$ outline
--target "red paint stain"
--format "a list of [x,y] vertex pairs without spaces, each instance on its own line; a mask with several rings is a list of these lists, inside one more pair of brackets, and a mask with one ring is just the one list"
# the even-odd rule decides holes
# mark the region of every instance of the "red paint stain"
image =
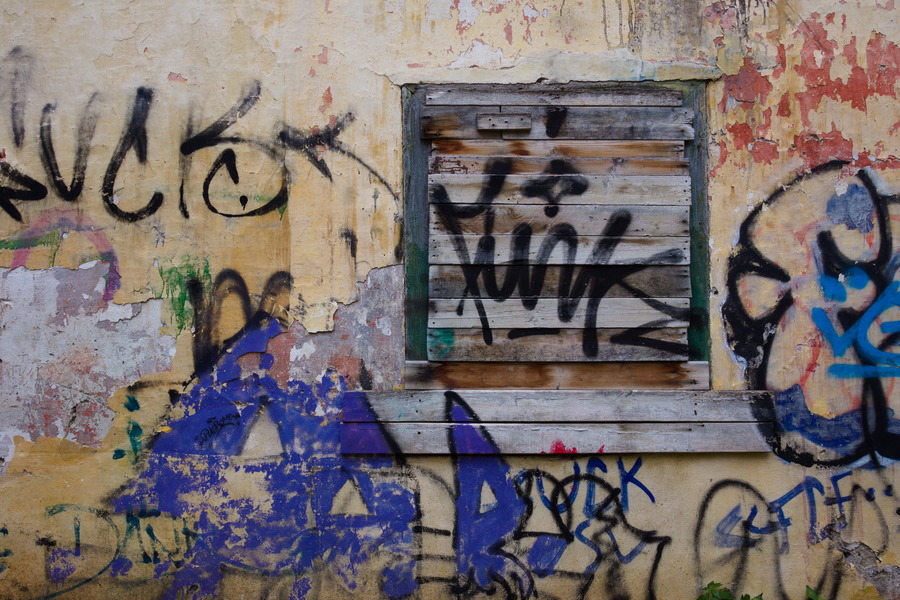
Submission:
[[819,366],[818,361],[823,345],[823,338],[818,334],[816,334],[811,341],[810,347],[812,351],[812,354],[803,374],[798,382],[801,387],[805,387],[809,378],[813,375]]
[[769,80],[759,72],[758,68],[747,56],[738,74],[724,77],[724,91],[723,98],[718,107],[721,112],[725,113],[728,109],[728,99],[730,98],[740,103],[746,108],[758,101],[764,103],[773,86]]
[[328,49],[325,45],[320,45],[321,51],[319,55],[317,56],[317,60],[318,64],[328,64]]
[[319,112],[324,114],[331,106],[333,101],[332,92],[329,86],[325,91],[322,96],[322,105],[318,108]]
[[424,67],[424,65],[420,63],[408,63],[407,66],[409,68],[420,68]]
[[[511,21],[507,21],[507,22],[504,28],[504,32],[506,39],[509,44],[513,44],[512,29],[512,25]],[[567,37],[567,44],[568,42],[568,35]]]
[[601,445],[598,449],[596,453],[601,454],[605,453],[605,445]]
[[788,117],[791,115],[790,102],[790,98],[788,93],[785,93],[782,97],[778,104],[777,109],[777,116],[782,117]]
[[550,448],[550,453],[555,454],[570,454],[577,453],[577,449],[575,447],[569,448],[560,440],[555,440],[557,441],[552,442]]
[[749,147],[749,151],[756,163],[770,164],[778,158],[779,154],[776,143],[772,140],[760,139],[756,139]]
[[819,15],[814,13],[810,19],[801,23],[797,31],[804,39],[800,52],[800,64],[793,68],[803,78],[807,89],[798,93],[797,97],[801,110],[801,121],[806,128],[810,126],[809,113],[818,109],[824,98],[849,103],[855,110],[866,111],[867,99],[874,94],[896,98],[895,83],[900,75],[900,48],[880,33],[874,32],[866,44],[865,53],[865,67],[860,65],[857,38],[853,37],[841,50],[840,54],[850,66],[850,73],[846,80],[832,77],[831,72],[838,48],[837,42],[828,39],[824,25],[818,21]]
[[809,168],[834,160],[840,160],[853,161],[852,141],[847,139],[838,131],[832,122],[832,131],[821,134],[809,133],[795,136],[793,146],[795,154],[799,154],[805,165]]
[[188,80],[181,75],[180,73],[170,72],[167,77],[168,81],[183,83],[186,83]]

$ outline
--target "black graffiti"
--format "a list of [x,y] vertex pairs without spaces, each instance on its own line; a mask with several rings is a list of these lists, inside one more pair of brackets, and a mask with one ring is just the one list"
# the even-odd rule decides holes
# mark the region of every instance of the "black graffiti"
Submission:
[[[25,174],[5,161],[0,159],[0,181],[4,181],[4,185],[0,185],[0,208],[17,221],[22,221],[22,215],[11,200],[36,201],[47,197],[47,187]],[[16,184],[20,187],[10,187],[6,182]]]
[[[371,165],[341,142],[339,136],[356,117],[350,112],[319,129],[304,130],[284,123],[270,138],[232,134],[228,130],[257,105],[261,94],[261,82],[254,81],[244,89],[235,104],[210,124],[199,130],[189,120],[179,149],[180,181],[178,207],[183,218],[189,218],[186,186],[197,151],[208,148],[222,148],[212,162],[202,183],[202,199],[207,209],[215,214],[232,218],[261,216],[286,207],[289,200],[292,181],[287,152],[296,152],[328,180],[333,180],[332,171],[324,158],[324,151],[332,151],[347,157],[368,173],[396,200],[400,197],[385,178]],[[154,103],[154,90],[148,87],[140,87],[136,90],[118,142],[107,164],[100,191],[105,209],[119,221],[134,223],[158,213],[164,202],[164,193],[156,190],[141,208],[132,211],[122,208],[116,182],[126,157],[132,150],[139,165],[146,165],[150,156],[148,124]],[[59,167],[53,140],[53,118],[57,110],[57,103],[46,103],[41,113],[38,136],[40,159],[52,190],[65,202],[77,202],[82,196],[94,134],[101,116],[102,96],[94,92],[84,107],[75,136],[75,153],[71,182],[66,184]],[[211,187],[218,175],[224,174],[234,186],[241,182],[239,151],[243,148],[261,153],[274,163],[281,176],[277,191],[260,205],[247,209],[250,199],[246,193],[238,197],[240,209],[221,206],[212,198]],[[6,57],[4,82],[10,91],[10,118],[14,143],[18,148],[27,142],[25,112],[34,61],[20,48],[16,48]],[[22,214],[13,202],[43,200],[48,194],[47,186],[0,158],[4,166],[0,175],[0,209],[16,221],[22,222]]]
[[[810,178],[835,175],[848,165],[836,161],[824,164],[782,186],[752,211],[741,225],[738,240],[728,264],[728,293],[722,308],[729,344],[736,354],[746,360],[745,377],[750,389],[766,389],[769,369],[779,365],[770,365],[778,325],[792,307],[798,306],[790,287],[792,277],[779,263],[779,257],[763,255],[755,243],[754,230],[764,212],[778,205],[786,191]],[[768,437],[775,453],[787,460],[807,466],[832,466],[849,464],[867,456],[877,463],[878,455],[891,459],[900,458],[900,437],[890,411],[885,384],[880,376],[859,376],[861,387],[861,407],[833,420],[811,414],[802,405],[793,407],[789,401],[802,394],[798,387],[778,392],[775,403],[753,409],[775,416],[775,431]],[[892,232],[889,222],[889,206],[898,199],[880,194],[868,173],[861,171],[856,174],[863,187],[858,192],[871,202],[872,227],[879,237],[872,259],[856,260],[848,257],[839,247],[831,230],[818,231],[812,250],[820,276],[838,281],[854,271],[873,285],[875,299],[883,298],[894,278],[897,268]],[[871,305],[875,307],[877,303],[871,302],[860,308],[846,307],[835,312],[842,338],[854,338],[847,348],[861,369],[884,366],[868,357],[854,330],[863,322]],[[785,285],[786,292],[761,314],[752,315],[741,299],[739,285],[749,275]],[[900,332],[886,334],[877,345],[877,352],[886,354],[900,339]],[[807,449],[810,443],[823,448],[824,452]],[[796,440],[797,433],[810,441]],[[829,200],[822,198],[823,208]]]
[[[271,275],[264,286],[256,311],[252,311],[250,293],[244,278],[234,269],[225,269],[218,274],[209,291],[205,290],[201,281],[195,278],[188,281],[188,292],[194,313],[193,353],[196,374],[207,371],[215,364],[232,343],[242,335],[247,328],[252,329],[268,316],[281,317],[277,309],[279,297],[290,294],[293,284],[292,276],[284,271],[278,271]],[[217,334],[221,323],[222,309],[225,300],[230,297],[236,299],[239,304],[245,326],[227,339],[218,339]]]
[[[566,256],[558,287],[558,314],[561,321],[570,322],[583,298],[587,302],[582,341],[583,353],[588,357],[596,357],[599,351],[597,318],[601,302],[613,287],[620,286],[649,306],[663,313],[667,317],[610,337],[612,342],[645,347],[671,353],[687,353],[685,344],[647,338],[639,334],[645,330],[663,326],[672,320],[686,320],[689,312],[654,299],[626,281],[628,276],[645,269],[646,265],[610,266],[611,258],[631,225],[633,215],[626,208],[613,213],[586,261],[576,272],[575,260],[579,234],[571,224],[563,222],[552,225],[540,246],[533,265],[529,257],[533,230],[530,225],[522,223],[513,228],[509,263],[504,269],[501,283],[494,262],[495,247],[493,202],[499,195],[513,167],[510,159],[496,159],[487,164],[482,188],[475,205],[458,205],[452,201],[443,185],[435,184],[430,187],[430,200],[436,207],[441,224],[451,235],[467,286],[456,312],[461,315],[466,297],[471,297],[480,320],[483,338],[486,344],[493,344],[493,334],[484,306],[484,297],[497,301],[506,301],[518,290],[524,309],[533,310],[544,287],[550,257],[557,245],[562,245]],[[588,188],[588,182],[566,161],[552,160],[545,175],[525,182],[520,189],[525,196],[542,198],[548,203],[544,213],[549,217],[557,216],[559,200],[568,195],[582,195]],[[478,241],[475,255],[471,256],[463,234],[461,220],[483,216],[483,234]],[[653,255],[648,262],[656,264],[676,264],[683,258],[682,251],[673,249]],[[510,337],[556,333],[553,329],[535,332],[512,330]]]
[[[693,550],[697,585],[701,586],[711,580],[720,581],[730,588],[741,590],[752,568],[765,572],[770,586],[765,596],[785,600],[791,597],[782,570],[782,562],[790,553],[789,533],[792,527],[805,529],[805,544],[820,544],[826,553],[820,572],[807,581],[823,599],[838,600],[845,570],[841,554],[831,540],[843,532],[852,536],[866,523],[868,529],[876,531],[881,543],[872,550],[879,555],[887,549],[892,529],[876,497],[876,491],[854,483],[846,490],[841,488],[840,481],[853,473],[849,471],[833,473],[825,484],[810,476],[780,497],[770,501],[753,485],[739,479],[727,479],[716,482],[705,494],[700,504],[694,533]],[[889,502],[893,494],[886,482],[882,493]],[[790,505],[803,518],[788,516],[787,509]]]
[[13,136],[13,141],[16,147],[22,147],[25,136],[25,112],[27,105],[27,94],[33,78],[34,60],[22,47],[14,47],[6,58],[10,69],[9,81],[10,99],[10,118]]
[[200,444],[204,444],[214,437],[224,428],[229,426],[236,427],[240,419],[240,413],[231,413],[219,418],[212,417],[207,420],[208,426],[204,427],[198,434],[194,436],[194,440]]
[[115,197],[115,184],[118,173],[129,151],[133,148],[139,163],[144,165],[147,161],[148,144],[146,125],[153,99],[153,91],[148,88],[140,87],[136,92],[131,113],[122,136],[109,162],[103,181],[101,192],[103,201],[108,212],[120,220],[128,222],[135,222],[143,219],[155,213],[162,206],[164,195],[160,192],[154,192],[147,205],[136,211],[127,211],[118,207],[118,203]]
[[87,165],[91,144],[100,114],[98,109],[99,94],[95,93],[90,99],[84,110],[80,120],[76,137],[76,153],[74,159],[72,181],[66,185],[61,174],[54,148],[52,134],[52,118],[56,110],[56,104],[46,104],[42,112],[40,127],[41,158],[46,172],[56,191],[63,200],[69,202],[75,201],[82,193]]

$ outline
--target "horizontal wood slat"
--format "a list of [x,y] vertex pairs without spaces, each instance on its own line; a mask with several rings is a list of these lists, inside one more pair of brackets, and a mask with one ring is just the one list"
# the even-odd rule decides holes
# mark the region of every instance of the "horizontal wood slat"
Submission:
[[509,85],[503,86],[487,85],[439,85],[429,86],[425,96],[425,104],[430,105],[540,105],[619,106],[682,106],[683,96],[679,90],[653,86],[617,85],[610,86],[569,84],[546,84],[541,86],[527,85]]
[[[382,424],[368,423],[344,423],[340,425],[341,448],[343,453],[386,453],[386,446],[377,442],[383,429],[391,436],[403,454],[500,454],[504,455],[570,453],[594,454],[613,453],[734,452],[766,452],[770,449],[761,430],[772,428],[752,423],[603,423],[574,425],[565,423],[543,424],[520,423],[482,424],[476,430],[480,435],[472,435],[470,426],[444,423],[391,423]],[[459,426],[470,430],[457,438],[460,444],[451,451],[449,436]],[[484,436],[489,436],[491,443],[484,443]]]
[[[548,168],[552,161],[563,161],[573,173],[608,175],[689,175],[689,162],[683,159],[675,158],[638,157],[634,158],[585,158],[525,157],[510,157],[511,174],[543,174]],[[429,173],[464,174],[483,174],[488,163],[497,158],[492,156],[472,156],[435,154],[429,160]]]
[[547,159],[560,157],[611,158],[648,157],[668,157],[675,158],[684,156],[684,142],[668,140],[663,141],[651,140],[509,140],[489,139],[469,140],[433,139],[432,144],[432,154],[479,156],[499,155],[516,156],[531,156]]
[[405,368],[405,389],[463,389],[467,388],[486,389],[626,389],[709,389],[708,362],[621,362],[599,363],[518,363],[512,362],[470,363],[407,361]]
[[[607,291],[606,297],[632,297],[637,296],[660,298],[691,297],[690,269],[688,265],[676,265],[674,266],[646,266],[634,272],[635,267],[623,266],[601,266],[591,267],[601,280],[623,282],[629,289],[617,283]],[[467,285],[462,267],[458,265],[432,265],[429,270],[429,296],[433,298],[443,298],[462,297],[465,293]],[[538,291],[527,288],[529,296],[558,297],[560,277],[565,267],[553,265],[546,267],[542,288]],[[498,286],[502,288],[509,266],[480,267],[478,278],[479,290],[484,291],[484,277],[496,278]],[[521,298],[521,291],[518,285],[508,293],[510,298]],[[573,282],[584,267],[575,266],[573,272]],[[528,272],[529,282],[535,267],[533,265]]]
[[[631,237],[615,239],[612,255],[603,264],[622,265],[626,264],[669,265],[689,264],[689,237]],[[462,262],[455,246],[455,237],[461,237],[468,250],[470,259],[475,256],[481,236],[475,235],[452,236],[448,235],[432,235],[429,240],[429,263],[434,264],[458,264]],[[606,236],[579,236],[576,240],[575,260],[568,259],[566,242],[560,241],[544,261],[545,264],[584,264],[589,262],[590,256],[596,247],[597,243],[609,240]],[[507,235],[494,235],[495,247],[493,252],[489,254],[495,264],[507,264],[521,257],[512,257],[515,236]],[[547,236],[534,235],[531,239],[526,258],[532,262],[537,259],[544,241],[551,238]]]
[[[771,403],[772,392],[739,390],[734,391],[714,390],[462,390],[457,393],[483,422],[559,422],[562,414],[570,423],[617,422],[755,422]],[[379,422],[446,422],[447,395],[445,390],[395,390],[374,392],[344,392],[342,418],[343,422],[370,422],[377,418]]]
[[[689,236],[689,207],[684,205],[664,206],[653,205],[627,207],[616,206],[568,204],[557,209],[558,213],[551,217],[546,215],[547,203],[509,205],[491,204],[491,213],[493,217],[492,230],[493,235],[509,234],[518,227],[527,225],[534,235],[546,234],[550,229],[562,223],[570,225],[582,235],[600,235],[613,216],[621,215],[623,210],[627,210],[631,220],[624,234],[628,236]],[[432,204],[430,208],[430,235],[450,234],[446,224],[439,213],[442,205]],[[484,234],[484,217],[454,220],[464,234]],[[453,211],[475,211],[484,205],[454,203]]]
[[476,128],[481,131],[486,130],[529,130],[532,126],[532,118],[530,114],[503,113],[499,114],[478,114],[476,117]]
[[[670,298],[651,307],[646,300],[635,298],[602,298],[597,308],[596,323],[599,328],[662,327],[688,327],[689,298]],[[585,297],[579,301],[571,320],[565,322],[559,317],[560,301],[549,298],[540,298],[533,309],[524,308],[522,301],[508,300],[502,303],[487,298],[482,301],[484,310],[491,327],[506,328],[576,328],[585,326],[589,302]],[[471,298],[462,301],[464,311],[461,315],[457,313],[461,301],[457,299],[436,299],[430,299],[428,326],[432,328],[478,328],[481,324],[478,313]]]
[[[482,329],[460,329],[444,328],[428,330],[427,345],[428,359],[436,361],[491,361],[502,360],[532,362],[579,362],[593,359],[586,357],[583,345],[584,336],[593,336],[597,341],[596,360],[611,361],[636,361],[687,360],[687,327],[675,328],[598,329],[595,334],[588,334],[582,329],[561,329],[536,335],[540,330],[525,331],[513,329],[491,329],[492,343],[486,345]],[[523,332],[531,335],[522,336]]]
[[[693,114],[690,109],[667,107],[556,107],[517,106],[508,110],[519,118],[526,113],[531,115],[532,127],[527,130],[515,130],[503,131],[502,138],[507,139],[633,139],[686,140],[693,139],[694,131],[692,126]],[[471,139],[485,136],[488,132],[478,129],[478,120],[486,115],[500,115],[504,111],[497,106],[427,106],[423,108],[421,134],[422,138],[446,138]]]
[[[584,191],[579,194],[556,194],[558,205],[575,204],[647,205],[690,205],[690,179],[686,176],[625,176],[580,175],[576,176],[557,176],[556,186],[574,187],[569,181],[577,178],[578,186]],[[431,201],[436,199],[434,185],[443,186],[449,201],[453,203],[477,203],[486,186],[491,183],[491,176],[463,174],[433,174],[428,177]],[[538,178],[524,175],[508,175],[503,178],[503,185],[493,203],[535,203],[536,197],[527,194],[527,186],[532,186]]]

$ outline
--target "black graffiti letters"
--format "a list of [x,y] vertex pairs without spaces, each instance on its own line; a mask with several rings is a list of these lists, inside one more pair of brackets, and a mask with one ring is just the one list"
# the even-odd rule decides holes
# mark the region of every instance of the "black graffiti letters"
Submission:
[[[484,305],[485,298],[500,302],[508,301],[517,291],[524,309],[534,310],[543,291],[552,254],[559,245],[564,255],[557,290],[558,319],[566,324],[572,321],[581,302],[587,301],[582,333],[582,349],[586,357],[598,357],[598,314],[601,303],[613,287],[620,286],[633,296],[664,315],[662,319],[610,336],[613,343],[646,347],[666,352],[686,353],[685,344],[646,338],[640,334],[650,328],[664,326],[671,320],[687,320],[687,311],[656,300],[627,281],[628,276],[647,268],[647,264],[611,265],[613,255],[632,225],[633,213],[624,207],[612,213],[585,261],[576,265],[579,231],[569,222],[549,222],[533,259],[529,257],[532,249],[533,227],[527,223],[519,223],[512,229],[510,237],[510,258],[502,269],[494,264],[497,239],[494,235],[495,210],[493,204],[500,194],[512,169],[510,159],[496,159],[486,165],[482,187],[474,204],[455,204],[442,184],[432,184],[429,198],[436,208],[441,227],[451,235],[453,247],[461,264],[466,286],[456,313],[461,314],[467,297],[471,299],[479,317],[484,342],[492,345],[494,336]],[[544,199],[548,205],[543,210],[548,219],[558,217],[561,197],[582,195],[588,190],[588,180],[565,160],[552,160],[542,175],[524,182],[519,189],[523,196]],[[473,256],[463,234],[462,220],[483,218],[482,233]],[[646,262],[650,264],[676,264],[683,259],[682,251],[673,249],[654,254]],[[551,335],[560,332],[556,328],[511,329],[508,336],[512,339],[533,335]]]
[[98,106],[99,94],[95,93],[90,99],[82,114],[76,138],[76,154],[74,159],[73,172],[71,183],[66,185],[60,172],[54,148],[52,134],[52,118],[56,110],[56,104],[46,104],[41,115],[40,130],[41,158],[46,172],[56,191],[63,200],[69,202],[75,201],[82,193],[90,148],[99,115]]
[[[20,212],[12,202],[14,200],[34,201],[44,199],[47,195],[47,187],[23,173],[5,161],[0,161],[0,207],[15,220],[21,222],[23,217]],[[17,185],[11,188],[6,182]]]
[[123,221],[134,222],[152,215],[161,207],[164,197],[161,192],[154,192],[147,205],[136,211],[127,211],[119,208],[115,188],[116,178],[128,152],[133,148],[140,164],[146,164],[148,147],[146,125],[153,99],[153,93],[150,89],[142,87],[136,91],[134,102],[129,121],[117,147],[113,154],[106,171],[101,190],[102,197],[107,210],[114,216]]
[[[326,162],[324,152],[331,151],[350,159],[364,170],[396,200],[398,195],[384,178],[369,164],[339,140],[339,136],[355,118],[350,112],[325,126],[305,130],[283,123],[277,124],[271,137],[242,134],[228,131],[260,103],[262,83],[254,81],[241,92],[239,99],[223,114],[203,129],[194,127],[193,119],[189,119],[179,149],[180,179],[178,209],[184,219],[190,218],[188,203],[191,168],[199,161],[209,160],[201,191],[204,206],[211,212],[226,217],[255,217],[285,209],[290,197],[292,178],[287,153],[297,153],[329,181],[333,181],[332,170]],[[106,166],[100,189],[101,198],[107,212],[120,222],[135,223],[154,215],[162,208],[165,198],[163,191],[155,190],[146,202],[139,202],[134,209],[125,208],[128,194],[119,182],[124,164],[132,152],[139,165],[147,165],[154,150],[158,152],[159,144],[149,145],[151,112],[155,105],[154,89],[139,86],[134,92],[122,131]],[[58,108],[57,103],[46,103],[41,111],[37,133],[38,152],[50,189],[65,202],[77,202],[83,197],[95,133],[102,114],[103,98],[99,92],[92,94],[82,110],[77,127],[71,178],[66,182],[59,164],[54,137],[54,121]],[[26,96],[31,80],[31,59],[18,48],[7,56],[2,79],[10,91],[9,111],[14,143],[17,148],[28,143],[25,114]],[[48,194],[48,186],[27,175],[23,169],[0,156],[0,209],[16,221],[23,222],[23,215],[14,202],[44,200]],[[242,189],[253,183],[242,176],[241,165],[254,164],[253,171],[262,182],[258,165],[267,161],[274,166],[273,189],[263,191]],[[216,153],[198,157],[198,151],[215,148]]]

